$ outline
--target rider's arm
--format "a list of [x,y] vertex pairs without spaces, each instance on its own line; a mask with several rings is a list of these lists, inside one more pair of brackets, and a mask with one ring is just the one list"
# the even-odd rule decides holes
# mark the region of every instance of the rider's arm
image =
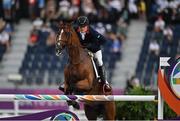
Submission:
[[106,41],[105,37],[95,30],[91,28],[90,29],[90,30],[92,34],[96,40],[96,42],[97,40],[100,45],[101,45],[105,43]]

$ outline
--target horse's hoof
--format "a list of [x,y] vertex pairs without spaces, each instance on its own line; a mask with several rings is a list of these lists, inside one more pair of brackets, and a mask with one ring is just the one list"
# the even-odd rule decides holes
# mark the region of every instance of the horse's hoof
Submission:
[[73,107],[74,108],[79,110],[80,108],[80,106],[77,102],[73,101],[67,101],[67,102],[69,106],[72,105]]
[[64,92],[64,88],[60,86],[59,87],[58,89],[63,92]]
[[79,104],[75,104],[77,105],[73,105],[74,108],[79,110],[80,108]]
[[112,89],[110,85],[108,84],[104,84],[103,87],[103,92],[106,96],[107,95],[110,93],[111,93]]
[[80,109],[80,105],[76,102],[73,102],[73,106],[74,108],[79,110]]

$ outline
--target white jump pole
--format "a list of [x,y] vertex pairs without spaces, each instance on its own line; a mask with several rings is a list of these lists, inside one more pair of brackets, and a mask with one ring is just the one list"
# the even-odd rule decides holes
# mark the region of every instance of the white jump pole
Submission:
[[101,95],[41,95],[23,94],[0,94],[0,102],[3,101],[14,101],[14,106],[15,112],[13,113],[17,116],[19,112],[19,106],[18,101],[51,101],[61,101],[74,100],[79,102],[80,101],[113,101],[156,101],[156,96],[154,95],[107,95],[109,96]]
[[107,95],[109,96],[103,95],[36,95],[28,94],[30,95],[26,94],[27,95],[21,94],[0,94],[0,101],[21,100],[63,100],[68,101],[66,100],[83,101],[156,101],[156,96],[154,95]]

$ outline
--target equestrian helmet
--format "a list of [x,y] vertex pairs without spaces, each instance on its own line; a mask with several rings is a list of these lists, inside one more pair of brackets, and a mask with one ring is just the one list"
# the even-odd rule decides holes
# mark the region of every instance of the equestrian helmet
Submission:
[[80,27],[85,27],[83,26],[89,25],[89,21],[87,17],[85,16],[81,16],[77,18],[77,22]]

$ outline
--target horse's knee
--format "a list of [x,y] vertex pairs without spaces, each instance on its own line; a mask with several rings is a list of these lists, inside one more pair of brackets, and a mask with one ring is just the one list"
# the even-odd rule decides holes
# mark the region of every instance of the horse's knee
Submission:
[[69,95],[72,94],[73,90],[69,87],[71,86],[66,86],[64,89],[64,93],[65,95]]
[[68,90],[66,89],[64,89],[64,93],[65,95],[69,95],[70,94]]

